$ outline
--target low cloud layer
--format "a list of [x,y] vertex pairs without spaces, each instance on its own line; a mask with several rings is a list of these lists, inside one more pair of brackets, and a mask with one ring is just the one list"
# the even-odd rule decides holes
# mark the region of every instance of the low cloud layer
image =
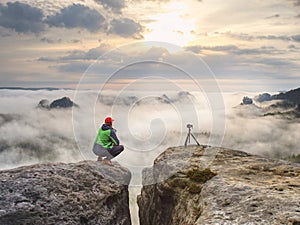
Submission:
[[[230,109],[227,116],[227,125],[223,145],[230,148],[243,150],[254,154],[261,155],[273,158],[283,158],[295,154],[300,154],[298,139],[300,136],[298,132],[300,126],[299,119],[295,119],[285,118],[279,115],[271,116],[273,115],[265,116],[268,106],[274,103],[273,100],[267,104],[258,107],[254,105],[240,105]],[[285,109],[278,108],[276,111],[285,111]],[[258,106],[259,103],[255,102]]]
[[[120,95],[116,92],[106,92],[100,96],[95,91],[85,91],[75,98],[73,90],[65,91],[14,91],[0,90],[0,160],[1,168],[5,168],[34,163],[59,161],[70,162],[86,159],[96,160],[91,150],[95,136],[105,117],[112,114],[115,119],[115,127],[121,141],[127,149],[116,159],[122,164],[131,167],[141,167],[150,166],[157,155],[170,146],[183,145],[187,132],[186,124],[191,122],[194,126],[193,131],[200,143],[204,144],[208,143],[213,121],[209,106],[204,96],[197,92],[168,93],[157,95],[133,92]],[[284,158],[293,154],[300,154],[298,141],[300,136],[298,131],[300,127],[299,119],[290,120],[280,116],[263,116],[267,106],[256,102],[257,106],[253,105],[238,105],[246,94],[228,94],[224,95],[226,115],[216,113],[226,121],[226,129],[224,135],[223,146],[273,158]],[[45,110],[37,109],[36,106],[41,99],[53,100],[64,96],[68,96],[81,106],[73,111],[69,109],[59,110]]]

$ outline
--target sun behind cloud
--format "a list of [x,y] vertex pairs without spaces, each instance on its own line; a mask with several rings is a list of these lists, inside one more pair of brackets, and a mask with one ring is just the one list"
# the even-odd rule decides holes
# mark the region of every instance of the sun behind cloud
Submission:
[[195,29],[194,24],[194,19],[188,15],[188,5],[184,2],[172,2],[165,6],[165,12],[163,13],[151,16],[150,18],[153,22],[146,25],[148,32],[144,34],[145,41],[158,41],[171,43],[177,45],[181,47],[186,45],[194,39],[193,33]]

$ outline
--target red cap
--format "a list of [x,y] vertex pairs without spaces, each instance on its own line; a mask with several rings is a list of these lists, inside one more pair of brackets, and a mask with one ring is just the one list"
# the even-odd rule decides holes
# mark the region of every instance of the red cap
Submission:
[[107,117],[106,119],[105,117],[105,123],[112,123],[114,121],[111,117]]

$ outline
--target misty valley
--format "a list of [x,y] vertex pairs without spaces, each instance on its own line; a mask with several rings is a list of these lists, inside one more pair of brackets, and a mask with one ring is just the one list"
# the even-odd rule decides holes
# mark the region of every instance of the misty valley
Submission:
[[[120,95],[113,92],[107,92],[100,95],[95,91],[82,91],[80,99],[74,100],[75,90],[10,90],[2,89],[0,93],[0,163],[2,169],[43,162],[73,162],[85,159],[94,159],[91,149],[97,129],[101,124],[104,117],[112,114],[116,119],[116,128],[121,141],[127,149],[119,158],[118,162],[136,166],[142,166],[151,165],[156,156],[169,147],[183,145],[187,132],[185,124],[191,123],[195,126],[193,132],[201,144],[214,145],[211,135],[221,135],[211,133],[213,120],[207,100],[203,94],[196,92],[184,92],[168,93],[161,95],[154,95],[150,93],[127,93]],[[300,149],[298,141],[300,137],[299,108],[300,90],[296,89],[285,93],[271,95],[266,93],[223,93],[224,109],[225,114],[217,113],[218,117],[224,117],[226,125],[222,139],[222,146],[272,158],[284,159],[299,162]]]

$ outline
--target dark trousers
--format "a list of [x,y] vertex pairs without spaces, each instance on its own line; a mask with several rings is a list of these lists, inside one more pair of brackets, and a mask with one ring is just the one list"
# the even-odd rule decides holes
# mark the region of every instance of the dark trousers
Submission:
[[112,147],[114,148],[108,149],[108,152],[112,155],[110,156],[114,156],[111,158],[113,158],[120,154],[124,149],[123,145],[120,145],[116,146]]
[[120,154],[124,149],[123,145],[113,146],[113,148],[105,148],[102,146],[96,143],[95,143],[93,148],[93,152],[98,156],[102,157],[106,157],[106,159],[110,160]]

